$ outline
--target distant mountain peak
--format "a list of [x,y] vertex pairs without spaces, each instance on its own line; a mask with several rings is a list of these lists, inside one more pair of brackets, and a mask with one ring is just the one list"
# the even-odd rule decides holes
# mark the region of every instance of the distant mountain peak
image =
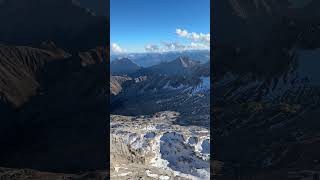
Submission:
[[194,60],[189,57],[185,56],[180,56],[173,62],[178,63],[179,63],[182,67],[187,68],[193,67],[200,64],[200,62]]
[[115,64],[113,65],[118,64],[120,65],[121,64],[125,65],[132,64],[133,64],[137,66],[139,66],[133,62],[133,61],[128,58],[120,58],[118,59],[117,59],[113,61],[112,60],[112,64]]
[[114,74],[128,74],[133,73],[139,70],[140,68],[140,66],[139,66],[132,61],[128,58],[120,58],[111,62],[111,73]]

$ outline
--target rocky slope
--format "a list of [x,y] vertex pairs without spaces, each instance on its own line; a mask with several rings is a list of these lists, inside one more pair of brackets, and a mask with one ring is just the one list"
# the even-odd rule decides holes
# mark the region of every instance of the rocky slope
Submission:
[[[215,47],[213,51],[214,66],[212,70],[215,74],[213,88],[213,102],[212,106],[215,116],[214,125],[211,129],[214,135],[215,143],[215,159],[219,162],[213,173],[219,179],[319,179],[318,149],[317,130],[320,126],[315,119],[319,116],[319,84],[315,82],[318,75],[312,67],[318,66],[315,55],[315,51],[319,46],[319,32],[318,24],[320,17],[318,9],[319,1],[270,1],[256,0],[252,1],[240,0],[231,0],[229,1],[214,1],[215,15]],[[310,51],[309,55],[301,55],[301,51]],[[311,70],[314,77],[308,75]]]
[[0,168],[0,178],[4,180],[44,180],[42,179],[51,180],[103,180],[106,178],[107,174],[104,172],[97,171],[93,172],[82,173],[76,174],[64,174],[60,173],[44,172],[28,169],[16,169],[4,168]]
[[128,115],[137,115],[152,114],[160,111],[171,110],[180,112],[184,118],[178,123],[195,124],[205,126],[209,126],[209,105],[210,89],[209,66],[201,65],[197,62],[185,57],[181,57],[170,62],[164,63],[139,70],[135,73],[129,75],[129,77],[111,77],[111,91],[118,92],[115,96],[111,96],[111,112],[115,114]]
[[202,128],[195,126],[183,126],[174,124],[180,113],[167,111],[165,112],[159,112],[153,115],[145,116],[129,116],[111,115],[111,174],[111,179],[126,179],[130,178],[137,179],[141,178],[148,179],[209,179],[210,137],[208,129]]
[[208,67],[201,64],[187,57],[180,57],[168,62],[164,62],[147,68],[143,68],[138,71],[127,76],[111,76],[110,91],[114,93],[111,97],[111,139],[111,179],[137,179],[141,178],[146,179],[209,179],[210,134],[209,127],[210,119],[209,112],[210,82]]
[[122,88],[123,83],[125,83],[127,81],[131,81],[132,79],[131,77],[125,76],[111,76],[110,79],[110,91],[111,95],[117,95],[122,91],[123,87]]
[[[108,55],[103,47],[106,46],[108,21],[106,17],[100,17],[74,0],[0,0],[0,7],[0,112],[0,166],[14,169],[0,169],[0,179],[81,179],[91,179],[90,175],[75,175],[80,171],[93,171],[106,168],[108,150],[106,148],[106,118],[108,111],[105,105],[108,101],[109,91],[106,87],[108,64],[106,63]],[[48,172],[72,173],[68,175],[47,173],[23,169],[25,168],[35,169]]]
[[[287,66],[286,71],[281,70],[281,75],[274,77],[263,74],[258,76],[256,73],[234,73],[228,72],[214,84],[214,105],[215,123],[211,130],[213,130],[215,135],[215,159],[225,163],[222,175],[217,177],[217,179],[251,178],[256,179],[303,179],[319,177],[319,167],[317,161],[319,157],[318,152],[318,135],[317,130],[320,125],[315,119],[319,114],[319,98],[320,92],[316,74],[309,74],[311,67],[316,65],[318,61],[313,61],[310,56],[304,55],[299,55],[290,62]],[[308,53],[314,54],[314,51]]]
[[37,80],[38,74],[45,65],[51,62],[58,61],[69,57],[69,54],[60,49],[40,49],[20,46],[20,47],[0,45],[0,55],[1,78],[0,91],[2,95],[1,98],[5,102],[9,103],[16,107],[18,107],[25,103],[29,98],[35,94],[40,85]]
[[[1,86],[0,91],[1,97],[0,101],[1,107],[1,134],[0,141],[2,145],[0,167],[31,168],[49,171],[65,172],[105,168],[107,159],[102,158],[107,151],[105,147],[105,130],[107,110],[105,106],[108,96],[104,93],[106,78],[106,53],[104,48],[98,48],[88,51],[76,53],[68,53],[56,47],[51,43],[47,43],[38,48],[0,45],[0,77]],[[96,152],[88,155],[88,151]],[[59,166],[64,163],[64,167]]]

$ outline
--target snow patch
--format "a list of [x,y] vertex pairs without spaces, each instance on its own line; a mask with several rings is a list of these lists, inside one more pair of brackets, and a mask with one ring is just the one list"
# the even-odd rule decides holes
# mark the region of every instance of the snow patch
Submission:
[[210,77],[200,77],[201,81],[201,83],[199,85],[192,89],[192,94],[194,94],[206,92],[210,90]]
[[145,172],[148,177],[158,178],[157,177],[159,176],[156,174],[152,174],[150,170],[146,170],[146,172]]
[[[206,129],[195,126],[189,126],[187,127],[174,124],[175,121],[180,114],[176,112],[167,111],[157,113],[152,116],[144,116],[134,117],[111,115],[111,125],[118,124],[117,126],[111,126],[111,136],[118,141],[123,142],[123,146],[126,146],[134,151],[138,156],[147,157],[145,164],[162,170],[170,172],[177,176],[192,179],[209,179],[209,160],[208,156],[210,145],[210,132]],[[147,177],[160,177],[161,174],[155,174],[150,168],[150,171],[145,171]],[[120,171],[119,170],[118,166],[116,172]],[[169,176],[163,176],[164,179]]]

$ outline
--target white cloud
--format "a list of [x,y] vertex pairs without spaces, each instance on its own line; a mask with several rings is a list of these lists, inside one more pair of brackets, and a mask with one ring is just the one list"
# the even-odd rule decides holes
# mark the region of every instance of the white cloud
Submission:
[[194,32],[190,33],[186,30],[185,30],[178,28],[176,30],[176,34],[180,37],[186,38],[194,42],[199,42],[203,43],[210,44],[210,33],[205,34],[203,33],[196,33]]
[[181,37],[187,37],[189,33],[188,32],[188,31],[177,28],[176,30],[176,34]]
[[189,49],[210,49],[210,45],[203,43],[196,43],[192,42],[189,46]]
[[148,52],[156,52],[160,51],[160,47],[157,45],[155,45],[149,44],[145,46],[145,50]]
[[121,53],[125,52],[125,50],[121,48],[118,44],[114,43],[112,43],[111,47],[111,51],[114,53]]
[[179,42],[175,41],[177,42],[162,42],[162,44],[160,45],[153,44],[149,44],[145,46],[145,51],[148,52],[160,52],[177,51],[194,50],[201,50],[210,49],[210,45],[207,43],[196,42],[192,42],[189,44],[183,44]]
[[160,52],[175,51],[179,51],[186,50],[187,48],[187,46],[183,44],[182,44],[179,42],[162,42],[162,44],[160,45],[153,44],[149,44],[145,46],[145,51],[148,52]]
[[186,50],[186,46],[185,45],[180,43],[181,42],[163,42],[164,50],[165,51],[177,51]]
[[[160,44],[147,44],[144,48],[146,52],[160,52],[175,51],[196,50],[201,50],[210,49],[210,34],[190,32],[192,33],[190,33],[186,30],[177,28],[176,31],[176,35],[183,38],[187,39],[190,43],[183,43],[183,44],[177,41],[169,41],[163,42]],[[114,44],[117,52],[122,51],[123,51],[118,45]]]

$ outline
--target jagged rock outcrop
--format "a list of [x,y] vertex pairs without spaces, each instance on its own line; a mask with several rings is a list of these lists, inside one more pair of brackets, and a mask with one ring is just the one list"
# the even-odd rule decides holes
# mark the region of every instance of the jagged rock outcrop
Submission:
[[112,179],[116,179],[131,178],[136,179],[140,178],[173,179],[192,179],[196,177],[204,179],[209,179],[210,140],[210,133],[208,129],[195,126],[181,126],[174,123],[180,115],[176,112],[166,111],[164,112],[159,112],[153,115],[136,116],[136,117],[131,116],[111,115],[111,129],[110,133],[111,141],[111,170],[110,174]]
[[111,76],[110,79],[110,91],[112,95],[116,95],[120,93],[122,91],[123,87],[122,88],[123,83],[126,83],[124,82],[132,80],[132,78],[127,76]]
[[[108,55],[106,49],[105,49],[102,47],[96,47],[96,48],[88,50],[88,51],[79,52],[78,55],[80,57],[81,65],[85,67],[88,66],[97,64],[108,63]],[[106,73],[107,75],[107,72]]]

